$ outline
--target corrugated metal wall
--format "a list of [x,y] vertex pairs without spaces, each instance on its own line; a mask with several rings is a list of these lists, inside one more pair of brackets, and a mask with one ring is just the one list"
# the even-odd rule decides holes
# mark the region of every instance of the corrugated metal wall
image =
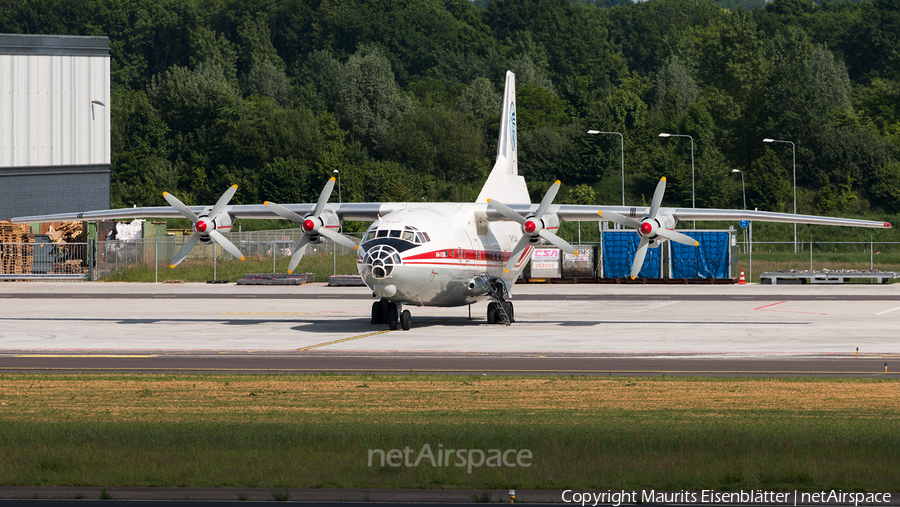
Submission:
[[0,54],[0,167],[109,165],[110,161],[110,57]]

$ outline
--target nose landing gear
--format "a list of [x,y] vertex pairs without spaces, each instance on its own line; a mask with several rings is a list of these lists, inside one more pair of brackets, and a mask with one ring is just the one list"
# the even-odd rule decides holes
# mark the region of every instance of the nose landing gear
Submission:
[[373,303],[371,317],[371,325],[387,323],[390,330],[397,330],[399,326],[405,331],[409,331],[411,324],[411,313],[407,310],[402,310],[402,304],[385,299]]

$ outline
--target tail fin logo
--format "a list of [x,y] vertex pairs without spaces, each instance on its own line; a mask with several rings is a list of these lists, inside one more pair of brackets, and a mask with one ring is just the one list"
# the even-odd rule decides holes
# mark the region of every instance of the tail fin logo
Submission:
[[510,136],[511,146],[513,150],[516,150],[516,123],[515,106],[514,102],[510,102],[510,117],[509,121],[510,123]]

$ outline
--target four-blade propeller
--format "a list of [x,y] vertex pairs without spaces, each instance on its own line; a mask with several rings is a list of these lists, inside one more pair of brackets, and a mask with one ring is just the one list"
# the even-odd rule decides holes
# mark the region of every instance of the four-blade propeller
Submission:
[[649,213],[639,221],[611,212],[599,212],[599,215],[608,220],[621,225],[637,229],[641,239],[636,252],[631,271],[631,280],[635,279],[642,268],[647,249],[651,241],[659,236],[689,246],[698,246],[699,242],[685,234],[670,230],[660,225],[657,216],[666,186],[666,179],[664,176],[658,183],[651,202]]
[[283,218],[300,224],[304,233],[293,254],[288,269],[288,273],[292,273],[302,258],[309,242],[320,235],[334,242],[349,248],[358,249],[358,244],[352,239],[342,234],[328,229],[321,218],[321,214],[332,192],[336,178],[332,177],[326,184],[312,213],[302,216],[282,206],[267,200],[264,205]]
[[558,179],[546,193],[534,215],[523,217],[506,205],[496,200],[488,199],[488,204],[494,209],[505,217],[522,225],[523,236],[515,246],[504,269],[504,273],[509,273],[532,240],[540,237],[570,254],[578,254],[574,247],[554,233],[544,228],[544,224],[541,219],[552,203],[559,189],[561,183]]
[[205,239],[213,240],[229,253],[243,261],[245,257],[238,248],[221,233],[216,230],[221,224],[226,223],[230,226],[230,220],[226,214],[223,220],[217,221],[218,216],[227,206],[237,189],[237,185],[233,185],[225,192],[207,214],[199,216],[193,212],[177,198],[171,194],[164,192],[163,196],[170,205],[192,222],[194,232],[179,250],[172,261],[170,267],[173,268],[182,262],[198,242]]
[[[656,188],[648,214],[639,221],[613,212],[597,212],[605,219],[624,226],[635,228],[641,238],[632,265],[631,278],[635,279],[641,270],[650,242],[660,237],[690,246],[698,246],[699,242],[689,236],[661,226],[657,216],[666,186],[666,178],[662,177]],[[489,199],[488,204],[503,216],[522,225],[523,236],[515,246],[504,269],[504,273],[509,273],[529,244],[540,237],[568,253],[577,254],[576,249],[554,233],[545,228],[542,218],[556,197],[561,184],[558,179],[546,193],[535,213],[524,217],[501,202]],[[232,185],[220,198],[207,214],[198,216],[174,196],[166,192],[162,194],[169,204],[192,222],[194,233],[176,254],[171,264],[172,269],[182,262],[198,242],[207,238],[213,240],[234,256],[244,260],[244,256],[236,246],[217,230],[217,216],[222,213],[237,190],[237,185]],[[333,176],[326,184],[312,213],[302,216],[278,204],[267,201],[263,204],[281,217],[300,224],[304,233],[292,256],[287,273],[292,273],[302,258],[309,242],[320,235],[346,247],[356,250],[360,247],[353,239],[327,228],[321,217],[336,182]]]

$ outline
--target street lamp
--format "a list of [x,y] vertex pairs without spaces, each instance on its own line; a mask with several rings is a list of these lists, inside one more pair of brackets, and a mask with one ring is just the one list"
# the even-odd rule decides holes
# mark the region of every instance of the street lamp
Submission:
[[587,134],[591,135],[604,134],[619,135],[621,143],[621,168],[622,190],[622,206],[625,207],[625,191],[624,168],[624,137],[622,133],[616,132],[606,132],[595,130],[588,130]]
[[[340,171],[336,169],[332,171],[334,175],[337,179],[339,190],[339,205],[342,204],[341,188],[340,181]],[[337,245],[335,242],[333,245],[333,271],[336,276],[336,249]],[[339,230],[342,234],[342,219],[339,223]]]
[[[690,139],[691,143],[691,154],[692,176],[692,208],[696,208],[695,199],[695,188],[694,165],[694,147],[693,140],[692,136],[688,135],[683,135],[664,133],[660,133],[658,137],[664,138],[673,137],[686,137]],[[696,229],[696,223],[694,220],[693,224],[693,228]]]
[[741,175],[742,184],[743,204],[743,209],[745,210],[747,209],[746,202],[746,197],[744,181],[744,176],[742,171],[738,169],[734,169],[730,172],[735,173],[740,173]]
[[[792,148],[793,168],[793,212],[796,216],[796,161],[795,144],[791,141],[771,139],[772,138],[766,138],[762,140],[765,143],[782,143],[791,144]],[[797,253],[797,225],[795,222],[794,227],[794,253]]]

